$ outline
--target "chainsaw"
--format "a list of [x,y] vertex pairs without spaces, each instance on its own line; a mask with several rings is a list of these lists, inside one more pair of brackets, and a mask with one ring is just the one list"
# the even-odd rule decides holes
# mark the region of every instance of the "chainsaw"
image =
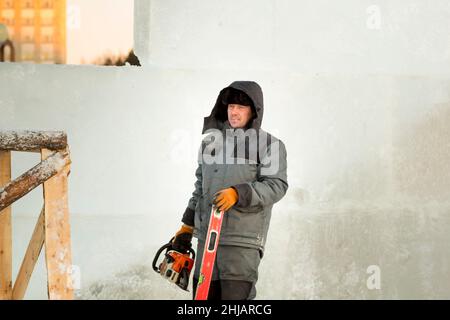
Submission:
[[[195,252],[191,247],[185,252],[179,252],[173,249],[172,242],[174,238],[172,238],[169,242],[161,247],[157,252],[154,258],[153,263],[153,267],[154,271],[160,274],[164,278],[175,284],[187,292],[190,274],[194,264],[195,256]],[[157,262],[161,254],[165,250],[164,258],[161,263],[157,267]]]

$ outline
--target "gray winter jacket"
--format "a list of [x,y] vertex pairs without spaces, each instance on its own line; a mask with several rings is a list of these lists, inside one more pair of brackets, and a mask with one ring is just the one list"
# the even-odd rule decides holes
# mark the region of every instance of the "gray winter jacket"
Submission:
[[[272,206],[284,196],[288,188],[287,175],[286,149],[282,141],[269,134],[260,128],[263,115],[263,94],[261,88],[256,82],[246,81],[236,81],[220,92],[210,116],[205,118],[203,132],[208,135],[203,139],[199,154],[199,164],[195,174],[197,178],[194,191],[182,219],[185,224],[194,225],[194,235],[201,241],[205,241],[214,194],[225,188],[233,187],[238,191],[239,200],[224,216],[219,244],[224,245],[234,245],[260,249],[263,254],[271,217]],[[227,119],[226,109],[227,105],[223,98],[226,90],[230,87],[243,91],[253,100],[256,116],[245,130],[231,128]]]

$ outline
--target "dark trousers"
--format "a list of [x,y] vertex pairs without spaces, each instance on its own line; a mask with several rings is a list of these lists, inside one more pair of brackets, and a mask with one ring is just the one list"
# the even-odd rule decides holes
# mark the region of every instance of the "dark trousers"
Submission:
[[[216,280],[211,282],[210,287],[208,295],[208,300],[214,301],[221,300],[246,300],[249,298],[252,288],[252,282],[236,280]],[[193,299],[195,299],[196,290],[198,281],[195,277],[193,280]]]

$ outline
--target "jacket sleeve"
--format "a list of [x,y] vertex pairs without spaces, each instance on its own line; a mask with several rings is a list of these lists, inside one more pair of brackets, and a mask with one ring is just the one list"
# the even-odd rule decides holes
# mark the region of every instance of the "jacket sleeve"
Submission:
[[276,140],[278,141],[268,146],[267,151],[258,167],[258,177],[256,181],[240,184],[233,186],[237,191],[239,199],[236,206],[243,208],[256,206],[261,207],[271,206],[278,201],[284,196],[288,189],[287,176],[287,155],[285,146],[281,140]]
[[195,188],[191,198],[189,200],[188,205],[184,213],[182,218],[182,222],[190,226],[194,226],[194,221],[195,209],[197,202],[199,198],[202,194],[203,193],[202,188],[202,168],[201,164],[199,164],[195,172],[195,173],[197,179],[194,185]]

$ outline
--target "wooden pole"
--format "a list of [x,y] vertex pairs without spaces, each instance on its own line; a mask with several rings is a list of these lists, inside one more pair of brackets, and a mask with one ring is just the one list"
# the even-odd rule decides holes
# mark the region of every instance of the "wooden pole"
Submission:
[[[71,273],[72,267],[69,214],[68,205],[68,176],[70,169],[70,162],[57,174],[44,183],[45,230],[45,250],[48,279],[48,291],[49,299],[66,300],[73,299],[73,293]],[[47,149],[42,149],[42,160],[47,159],[53,152]]]
[[12,294],[12,299],[16,300],[23,299],[30,279],[36,263],[39,257],[41,251],[44,244],[45,236],[45,217],[44,206],[42,209],[36,225],[20,269],[15,281]]
[[2,210],[25,195],[45,181],[59,172],[63,168],[70,163],[70,160],[68,151],[67,149],[60,152],[50,152],[48,158],[29,170],[13,181],[9,183],[0,190],[0,210]]
[[[12,240],[11,217],[11,207],[8,206],[0,210],[0,299],[12,299]],[[8,151],[0,151],[0,188],[10,182],[11,178],[11,153]]]
[[67,145],[67,136],[65,132],[61,131],[30,131],[24,130],[22,131],[0,131],[0,150],[21,151],[36,151],[44,148],[54,150],[64,149]]

